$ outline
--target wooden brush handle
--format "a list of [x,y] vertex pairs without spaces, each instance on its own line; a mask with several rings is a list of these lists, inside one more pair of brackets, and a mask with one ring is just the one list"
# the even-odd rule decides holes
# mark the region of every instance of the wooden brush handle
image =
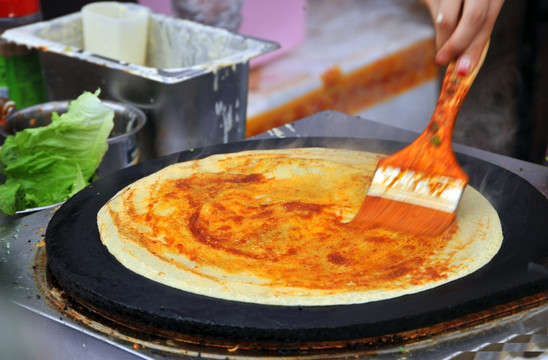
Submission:
[[435,110],[428,126],[425,130],[427,133],[425,140],[429,141],[435,146],[451,146],[453,129],[460,109],[483,61],[484,54],[479,64],[469,73],[465,75],[460,75],[456,69],[456,64],[453,60],[448,66],[443,81],[440,95]]
[[488,47],[488,42],[476,67],[472,71],[465,75],[458,74],[454,60],[448,66],[444,78],[440,95],[432,117],[427,127],[413,143],[396,154],[380,161],[387,164],[404,168],[409,167],[429,173],[440,173],[463,179],[468,178],[465,172],[460,168],[452,150],[452,132],[461,106],[484,60]]

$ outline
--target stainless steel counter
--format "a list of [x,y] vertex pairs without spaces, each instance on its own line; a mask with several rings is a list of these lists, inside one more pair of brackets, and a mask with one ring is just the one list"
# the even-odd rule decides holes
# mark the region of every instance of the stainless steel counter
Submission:
[[[35,256],[41,252],[45,230],[53,212],[47,210],[25,216],[1,219],[0,232],[0,273],[4,291],[0,300],[0,359],[160,359],[175,358],[246,359],[253,358],[234,353],[210,353],[188,348],[174,352],[167,348],[145,348],[132,346],[139,340],[127,336],[118,337],[74,320],[48,304],[43,293],[35,279]],[[392,349],[378,354],[378,358],[408,358],[435,359],[446,358],[469,359],[484,359],[486,355],[495,354],[501,358],[506,354],[515,353],[524,357],[532,354],[539,358],[548,358],[548,305],[513,315],[489,324],[484,324],[459,333],[426,340],[402,349]],[[265,133],[253,138],[330,136],[395,140],[408,142],[413,140],[417,134],[356,117],[335,112],[327,111]],[[455,151],[470,155],[490,162],[507,169],[525,178],[547,197],[548,185],[548,168],[465,146],[455,145]],[[365,354],[355,353],[351,358],[366,358]],[[350,354],[342,354],[340,358],[346,358]]]

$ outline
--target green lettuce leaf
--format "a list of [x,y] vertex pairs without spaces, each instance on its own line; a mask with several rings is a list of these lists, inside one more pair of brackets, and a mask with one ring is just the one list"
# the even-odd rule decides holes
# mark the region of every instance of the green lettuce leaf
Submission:
[[51,125],[43,127],[26,129],[8,137],[0,150],[0,160],[6,180],[0,187],[0,210],[9,215],[15,214],[16,211],[54,204],[65,200],[89,184],[90,179],[99,165],[108,148],[107,139],[113,127],[114,111],[98,99],[99,89],[95,93],[85,92],[69,104],[68,111],[61,115],[53,112]]

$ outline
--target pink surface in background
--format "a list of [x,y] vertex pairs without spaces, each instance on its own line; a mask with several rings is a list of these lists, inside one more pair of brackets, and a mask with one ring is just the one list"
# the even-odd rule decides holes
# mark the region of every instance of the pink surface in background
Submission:
[[171,0],[139,0],[138,2],[143,5],[149,7],[153,12],[158,13],[169,15],[173,14],[172,13],[171,6]]
[[[306,10],[307,0],[243,0],[242,17],[242,21],[239,32],[243,34],[277,42],[281,45],[280,49],[260,56],[254,59],[252,59],[250,63],[252,67],[262,65],[292,50],[300,45],[306,39]],[[151,8],[154,12],[168,15],[172,15],[171,6],[171,0],[139,0],[140,3]]]
[[244,0],[242,12],[242,22],[240,28],[240,33],[264,39],[276,41],[282,45],[280,49],[253,59],[250,63],[252,67],[264,64],[292,50],[300,45],[306,39],[306,0]]

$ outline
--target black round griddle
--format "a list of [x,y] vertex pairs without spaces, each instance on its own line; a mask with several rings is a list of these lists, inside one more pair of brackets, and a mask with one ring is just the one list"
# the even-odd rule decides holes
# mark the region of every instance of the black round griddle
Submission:
[[56,212],[48,226],[45,239],[49,268],[61,287],[73,297],[123,319],[163,330],[224,340],[283,342],[338,341],[383,336],[421,328],[458,318],[548,290],[548,201],[528,182],[516,175],[495,165],[465,155],[456,155],[470,178],[470,184],[490,200],[500,216],[504,235],[503,247],[491,262],[473,274],[434,289],[393,299],[354,305],[301,307],[297,306],[272,306],[222,300],[182,291],[154,282],[130,271],[120,264],[101,243],[96,222],[96,213],[114,194],[127,185],[170,164],[204,157],[212,154],[235,152],[244,150],[299,147],[326,147],[355,149],[391,154],[407,144],[375,140],[331,138],[298,138],[294,139],[273,139],[225,144],[187,151],[154,159],[120,171],[89,186],[71,198]]

